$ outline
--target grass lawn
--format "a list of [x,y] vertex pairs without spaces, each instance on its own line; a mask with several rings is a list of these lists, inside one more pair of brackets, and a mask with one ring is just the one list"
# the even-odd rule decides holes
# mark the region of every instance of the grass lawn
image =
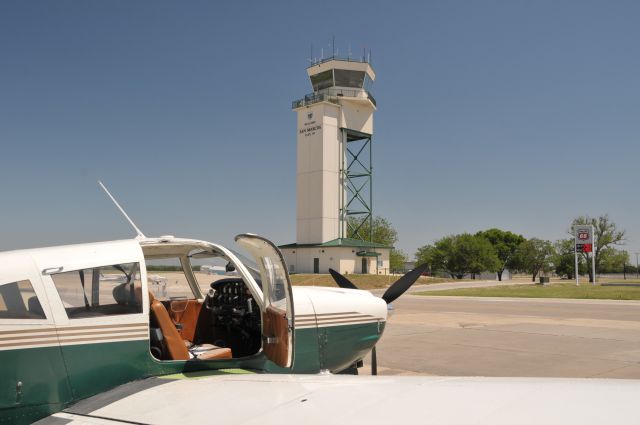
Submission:
[[[396,281],[400,276],[391,275],[387,276],[383,275],[370,275],[350,274],[345,276],[350,280],[360,289],[376,289],[385,288]],[[292,285],[297,286],[317,286],[338,287],[330,274],[295,274],[291,275]],[[447,279],[434,278],[422,276],[415,284],[426,284],[446,282],[451,281]]]
[[532,298],[557,298],[590,299],[635,300],[640,300],[640,287],[636,286],[623,287],[621,286],[593,286],[587,283],[581,283],[579,287],[572,283],[565,282],[563,283],[556,283],[549,285],[513,285],[497,286],[482,288],[471,288],[437,291],[423,292],[417,293],[417,295],[440,296],[462,296],[485,297],[509,297]]
[[640,279],[633,279],[627,278],[629,279],[624,280],[621,278],[601,278],[603,279],[598,279],[598,283],[605,283],[612,282],[624,284],[640,284]]

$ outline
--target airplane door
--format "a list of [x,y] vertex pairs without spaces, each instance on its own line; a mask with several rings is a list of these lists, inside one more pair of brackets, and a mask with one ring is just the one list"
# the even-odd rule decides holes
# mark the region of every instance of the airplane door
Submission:
[[294,359],[294,314],[291,284],[283,257],[279,249],[270,241],[262,237],[251,234],[242,234],[235,237],[236,242],[253,256],[260,269],[260,273],[265,306],[262,315],[262,346],[266,357],[281,367],[292,368]]
[[30,423],[38,418],[52,413],[72,399],[61,351],[56,334],[55,326],[46,291],[42,284],[39,273],[27,253],[0,253],[0,423]]
[[48,295],[50,305],[55,314],[56,330],[74,398],[79,399],[104,391],[126,382],[146,376],[149,356],[148,299],[142,285],[146,278],[143,253],[137,240],[129,240],[67,246],[35,251],[33,255]]

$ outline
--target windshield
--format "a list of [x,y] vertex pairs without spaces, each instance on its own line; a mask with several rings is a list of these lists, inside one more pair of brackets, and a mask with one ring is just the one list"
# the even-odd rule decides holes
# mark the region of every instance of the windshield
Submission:
[[270,256],[262,256],[261,260],[265,273],[266,282],[269,288],[269,298],[272,304],[285,311],[287,310],[286,299],[286,284],[287,280],[285,271],[279,258],[275,258]]
[[243,255],[244,260],[254,279],[258,278],[254,276],[259,275],[261,289],[266,293],[268,304],[275,306],[284,311],[288,311],[289,307],[287,293],[290,287],[289,279],[281,253],[275,245],[270,241],[257,235],[251,234],[242,234],[235,237],[236,242],[245,250],[250,253],[255,260],[246,259]]
[[236,251],[229,249],[243,264],[248,270],[251,275],[260,288],[262,289],[262,283],[259,268],[255,261]]
[[[235,266],[226,255],[216,251],[200,250],[190,252],[189,257],[194,272],[194,276],[205,293],[206,293],[212,280],[215,281],[216,277],[211,275],[222,275],[217,277],[219,278],[226,276],[238,276],[240,275]],[[259,267],[255,261],[240,253],[229,249],[246,268],[261,290],[262,285]]]

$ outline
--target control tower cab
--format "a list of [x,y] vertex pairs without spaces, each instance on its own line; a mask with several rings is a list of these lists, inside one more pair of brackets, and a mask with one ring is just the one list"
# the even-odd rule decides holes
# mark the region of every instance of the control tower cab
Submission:
[[297,114],[297,206],[296,243],[281,246],[291,272],[308,273],[327,273],[329,268],[348,273],[387,273],[389,269],[389,247],[371,242],[372,206],[372,156],[373,114],[376,109],[376,102],[370,92],[376,74],[366,58],[358,59],[332,57],[311,64],[307,71],[313,92],[292,103],[292,108]]
[[317,63],[306,69],[314,92],[294,102],[292,106],[294,110],[325,101],[336,105],[348,107],[342,109],[340,118],[342,127],[363,132],[369,134],[373,134],[373,113],[376,108],[376,103],[370,91],[375,79],[375,74],[370,64],[366,62],[360,62],[349,60],[343,60],[331,58]]

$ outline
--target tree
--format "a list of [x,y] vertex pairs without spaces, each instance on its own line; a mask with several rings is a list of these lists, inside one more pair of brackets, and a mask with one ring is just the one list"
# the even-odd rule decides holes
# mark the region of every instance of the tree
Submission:
[[431,272],[442,271],[446,272],[453,278],[461,278],[465,274],[453,259],[455,255],[454,240],[454,235],[439,239],[434,245],[426,245],[419,248],[415,254],[416,260],[416,266],[422,264],[427,264]]
[[[560,276],[565,276],[569,279],[575,279],[575,241],[573,237],[569,239],[564,239],[556,241],[554,244],[555,253],[552,260],[556,274]],[[582,275],[587,273],[587,265],[582,257],[578,257],[578,273]]]
[[536,238],[532,238],[521,243],[516,252],[514,262],[517,268],[532,275],[532,281],[535,281],[537,275],[542,271],[546,272],[552,270],[552,260],[555,254],[554,248],[550,241],[542,240]]
[[408,260],[408,256],[404,252],[400,250],[392,249],[390,253],[390,268],[392,272],[396,272],[404,270],[405,264]]
[[[371,242],[373,242],[393,246],[398,240],[397,232],[393,227],[390,221],[382,217],[377,216],[372,221],[372,229],[373,229]],[[369,221],[362,224],[357,234],[355,234],[353,230],[357,227],[357,219],[351,217],[349,220],[350,222],[348,234],[348,238],[363,239],[359,236],[363,236],[366,241],[370,233]]]
[[619,250],[611,247],[607,247],[602,250],[600,254],[600,268],[598,269],[600,273],[622,273],[626,271],[632,272],[630,271],[632,270],[625,267],[629,261],[629,255],[627,251]]
[[[626,231],[618,228],[616,224],[610,220],[608,213],[595,218],[587,216],[579,216],[572,221],[571,228],[568,234],[574,235],[573,229],[577,225],[592,225],[594,228],[594,233],[595,239],[593,249],[596,273],[600,270],[603,258],[603,253],[606,258],[607,253],[606,248],[623,244],[625,240]],[[580,253],[589,265],[591,260],[591,254],[587,253]],[[588,272],[589,274],[589,281],[594,283],[594,278],[592,275],[592,270],[589,266]]]
[[483,237],[473,235],[466,233],[462,234],[448,236],[436,241],[434,245],[427,245],[419,248],[416,254],[417,264],[427,263],[433,271],[445,271],[452,277],[461,279],[465,274],[470,273],[474,275],[486,271],[495,271],[500,267],[500,262],[491,243]]
[[554,246],[555,250],[555,254],[552,261],[554,265],[555,271],[559,276],[567,276],[568,279],[573,279],[575,271],[574,244],[575,243],[573,239],[563,239],[555,242]]
[[428,270],[432,273],[439,270],[443,270],[442,263],[443,265],[443,260],[441,256],[441,252],[433,245],[426,245],[419,248],[418,249],[415,255],[416,262],[416,266],[422,264],[428,264]]
[[499,266],[497,270],[498,280],[502,282],[502,275],[505,269],[509,268],[509,269],[513,268],[514,264],[515,253],[518,247],[525,239],[522,235],[515,234],[509,231],[506,231],[496,228],[490,229],[476,233],[476,236],[480,236],[483,237],[489,241],[493,247],[499,261]]
[[[393,227],[390,221],[382,217],[375,217],[372,221],[373,227],[372,238],[371,242],[392,246],[398,241],[397,231]],[[390,269],[393,271],[404,270],[404,264],[407,260],[407,255],[403,252],[394,248],[390,252]],[[359,239],[358,235],[370,235],[370,230],[369,223],[367,222],[363,223],[357,235],[352,231],[357,227],[358,222],[352,217],[350,219],[351,223],[348,227],[349,231],[348,237],[352,238]]]

